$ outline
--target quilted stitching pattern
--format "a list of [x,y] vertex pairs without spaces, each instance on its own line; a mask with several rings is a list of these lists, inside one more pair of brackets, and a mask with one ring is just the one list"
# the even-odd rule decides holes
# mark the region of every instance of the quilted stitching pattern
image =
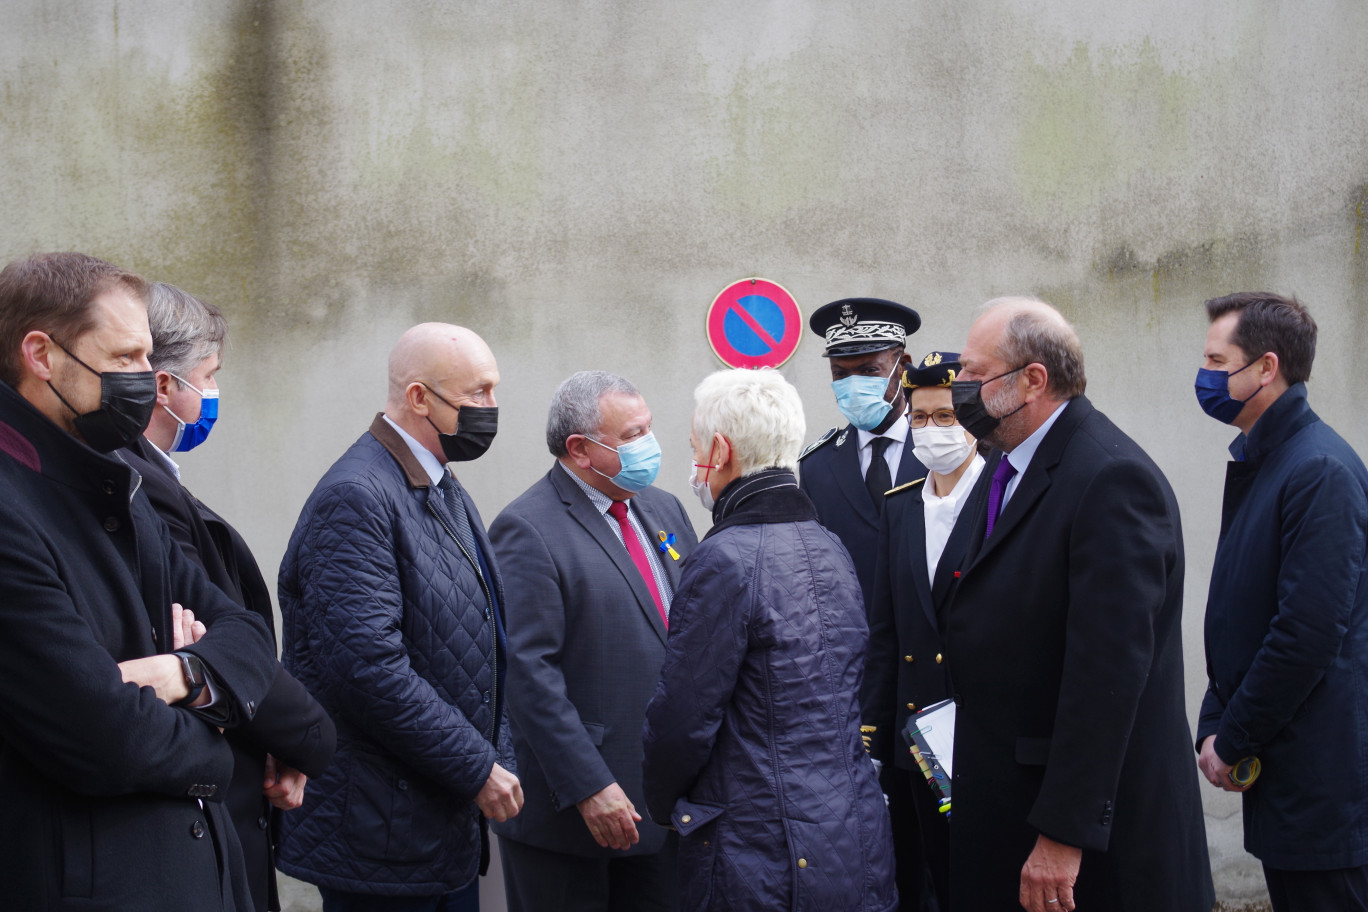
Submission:
[[[495,750],[495,635],[484,588],[474,567],[454,545],[438,492],[409,486],[396,460],[367,432],[325,475],[304,507],[280,571],[280,595],[283,620],[283,663],[317,698],[338,723],[338,752],[326,775],[310,783],[303,807],[284,816],[279,867],[293,876],[338,889],[421,896],[460,888],[474,878],[480,857],[480,819],[473,801],[495,762],[514,770],[506,722],[498,721],[500,750]],[[493,554],[472,505],[467,504],[491,567]]]
[[816,522],[733,526],[705,540],[689,559],[674,606],[668,654],[645,727],[647,796],[653,818],[664,819],[679,799],[725,809],[716,819],[681,837],[681,870],[695,873],[683,890],[683,909],[884,910],[895,906],[890,827],[874,773],[859,738],[858,697],[867,637],[861,592],[850,559],[839,543]]

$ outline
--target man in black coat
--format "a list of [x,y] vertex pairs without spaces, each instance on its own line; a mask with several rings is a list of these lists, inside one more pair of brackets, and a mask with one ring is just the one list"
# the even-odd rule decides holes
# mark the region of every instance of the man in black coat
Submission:
[[651,486],[660,465],[660,451],[651,432],[652,414],[638,390],[624,379],[599,370],[573,374],[557,388],[548,411],[547,444],[556,461],[548,473],[498,515],[489,532],[500,564],[510,581],[506,610],[509,642],[508,707],[525,803],[520,815],[497,827],[510,910],[671,910],[677,908],[676,857],[678,836],[644,818],[641,727],[664,657],[670,604],[679,580],[679,564],[698,542],[686,512],[675,497]]
[[991,457],[978,483],[987,495],[973,499],[970,539],[946,622],[944,654],[957,704],[954,758],[950,896],[953,909],[986,912],[1024,907],[1032,912],[1079,909],[1208,911],[1214,902],[1203,819],[1184,703],[1181,626],[1183,551],[1178,507],[1165,477],[1146,454],[1087,401],[1081,349],[1073,330],[1054,309],[1035,299],[1007,298],[992,302],[971,328],[952,393],[958,418],[971,433],[1006,452]]
[[[1316,322],[1297,300],[1267,293],[1241,293],[1205,302],[1211,322],[1195,391],[1205,412],[1243,432],[1230,446],[1219,538],[1204,621],[1209,683],[1197,729],[1201,771],[1215,787],[1243,793],[1244,847],[1262,861],[1274,912],[1368,909],[1368,703],[1363,699],[1368,660],[1368,473],[1355,451],[1309,407],[1305,382],[1310,376],[1317,338]],[[1232,780],[1233,767],[1246,757],[1259,760],[1259,778]]]
[[[269,633],[261,619],[237,606],[184,557],[145,498],[136,496],[138,476],[111,452],[137,439],[156,401],[143,280],[93,257],[66,253],[40,255],[10,264],[0,275],[0,557],[0,802],[7,826],[0,827],[0,880],[5,908],[59,910],[252,909],[237,842],[221,803],[232,775],[233,755],[221,731],[251,720],[264,698],[276,667]],[[178,617],[180,603],[193,611],[209,631],[191,644]]]
[[[218,379],[227,327],[218,309],[173,286],[157,283],[150,288],[148,315],[153,341],[150,363],[156,373],[157,404],[144,435],[119,455],[142,476],[141,490],[167,524],[174,542],[232,599],[261,617],[274,636],[275,622],[269,590],[244,539],[230,524],[191,494],[179,481],[179,469],[168,453],[188,451],[204,441],[218,416]],[[277,663],[274,682],[251,723],[227,734],[234,756],[234,772],[226,800],[243,852],[254,906],[260,912],[280,909],[275,874],[275,840],[279,812],[300,806],[307,776],[320,775],[331,758],[337,738],[333,722],[306,690]]]
[[[809,328],[824,339],[823,357],[828,359],[837,406],[850,423],[842,429],[832,428],[800,454],[800,488],[814,504],[820,522],[838,537],[851,557],[861,586],[867,617],[872,595],[877,541],[885,492],[926,475],[907,442],[904,397],[899,393],[901,377],[911,358],[905,352],[906,339],[920,328],[920,315],[902,304],[877,298],[850,298],[832,302],[812,312]],[[889,798],[898,865],[898,886],[904,909],[920,910],[925,879],[906,776],[889,771],[881,775],[881,785]]]

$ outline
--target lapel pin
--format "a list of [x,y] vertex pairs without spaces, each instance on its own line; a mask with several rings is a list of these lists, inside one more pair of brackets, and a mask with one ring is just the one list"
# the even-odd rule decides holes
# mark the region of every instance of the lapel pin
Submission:
[[662,530],[657,533],[659,541],[658,549],[663,553],[667,553],[673,561],[678,561],[681,557],[673,547],[676,537],[673,533],[669,534]]

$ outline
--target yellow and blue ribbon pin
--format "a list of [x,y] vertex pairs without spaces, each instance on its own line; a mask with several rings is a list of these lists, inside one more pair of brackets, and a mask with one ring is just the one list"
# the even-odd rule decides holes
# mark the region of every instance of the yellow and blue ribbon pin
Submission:
[[676,537],[673,533],[668,534],[662,530],[657,533],[660,544],[657,546],[662,553],[667,553],[673,560],[678,561],[681,557],[673,547]]

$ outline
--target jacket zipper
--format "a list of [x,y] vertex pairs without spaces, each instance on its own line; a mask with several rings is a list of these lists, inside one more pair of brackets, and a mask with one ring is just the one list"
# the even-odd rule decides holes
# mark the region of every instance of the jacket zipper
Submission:
[[488,738],[497,751],[498,717],[498,641],[493,602],[489,587],[479,566],[478,559],[466,551],[462,544],[429,499],[427,507],[472,566],[486,598],[486,616],[489,622],[492,648],[490,665],[491,673],[491,717]]

